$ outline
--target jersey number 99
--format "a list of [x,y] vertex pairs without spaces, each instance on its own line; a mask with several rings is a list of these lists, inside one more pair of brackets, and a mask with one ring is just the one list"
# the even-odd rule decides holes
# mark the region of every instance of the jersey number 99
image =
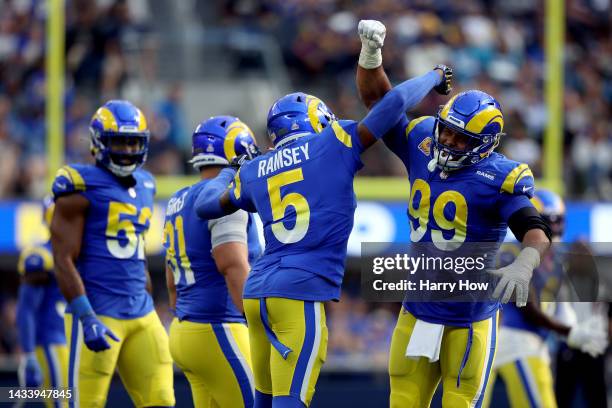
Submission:
[[[439,195],[433,204],[433,218],[439,229],[431,228],[431,237],[434,244],[438,249],[451,251],[459,248],[466,238],[467,222],[467,203],[465,197],[459,192],[452,190],[448,190]],[[429,184],[425,181],[421,179],[416,179],[412,185],[409,205],[410,225],[411,229],[410,236],[412,242],[417,242],[421,240],[427,231],[431,204],[431,190]],[[453,219],[448,219],[444,213],[445,207],[451,203],[455,206],[455,213]],[[455,232],[448,240],[443,234],[443,230]],[[417,192],[421,194],[416,206],[414,202]],[[418,226],[414,228],[414,221],[418,221]]]

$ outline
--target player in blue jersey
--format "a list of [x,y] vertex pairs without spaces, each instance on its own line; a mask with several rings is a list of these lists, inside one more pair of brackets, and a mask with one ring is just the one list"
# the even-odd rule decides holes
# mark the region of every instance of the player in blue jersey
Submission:
[[[59,389],[67,387],[68,367],[68,351],[66,344],[63,319],[66,303],[58,287],[53,269],[53,262],[50,241],[42,244],[26,248],[21,252],[18,264],[18,270],[21,276],[17,308],[17,322],[20,344],[25,356],[19,370],[20,385],[24,387],[37,387],[42,386],[46,389]],[[52,198],[48,196],[43,201],[43,218],[45,225],[49,226],[52,217],[54,205]],[[49,402],[47,406],[60,406],[59,402]]]
[[[362,166],[360,155],[399,121],[405,111],[415,105],[433,88],[441,83],[446,71],[441,68],[398,85],[360,122],[337,119],[319,98],[299,92],[290,94],[277,100],[270,109],[267,122],[268,135],[275,149],[246,163],[244,156],[237,164],[243,163],[239,170],[225,169],[203,189],[197,200],[196,211],[205,218],[212,218],[231,213],[240,208],[250,212],[258,212],[263,222],[266,245],[264,254],[254,265],[246,283],[243,296],[248,325],[255,380],[256,407],[304,407],[310,404],[320,369],[325,359],[328,336],[323,301],[338,300],[344,271],[348,237],[352,228],[356,202],[352,184],[355,174]],[[226,190],[233,178],[233,186]]]
[[235,116],[215,116],[199,124],[192,135],[193,166],[200,172],[201,181],[176,192],[168,201],[164,232],[164,245],[166,249],[166,275],[171,303],[176,315],[170,329],[170,350],[174,360],[187,376],[191,386],[195,407],[253,407],[254,386],[246,321],[243,314],[242,291],[251,263],[261,254],[261,248],[253,214],[241,211],[213,220],[198,218],[194,206],[198,194],[210,181],[238,155],[247,154],[253,155],[258,151],[252,131]]
[[[499,142],[504,124],[501,106],[492,96],[480,91],[467,91],[454,96],[442,107],[436,116],[426,116],[409,121],[406,116],[384,138],[385,143],[403,162],[408,172],[411,189],[408,210],[411,242],[430,243],[437,250],[458,250],[465,243],[487,243],[494,248],[504,239],[508,225],[524,246],[512,265],[492,272],[501,277],[493,295],[507,303],[515,291],[518,305],[526,304],[529,282],[534,268],[538,266],[541,254],[549,247],[550,229],[528,199],[533,195],[533,176],[527,165],[512,161],[493,151]],[[391,386],[391,407],[427,407],[439,383],[443,384],[443,407],[481,407],[495,352],[499,301],[465,302],[412,302],[407,299],[403,304],[391,342],[389,370]],[[381,48],[384,42],[385,30],[383,23],[370,20],[360,22],[359,29],[362,46],[357,73],[357,83],[361,97],[368,108],[376,109],[391,86],[382,67]]]
[[[513,408],[528,407],[556,407],[549,353],[546,338],[551,331],[566,338],[569,346],[590,354],[595,357],[603,353],[607,345],[607,334],[600,316],[593,316],[585,321],[577,322],[571,304],[567,302],[553,303],[565,276],[563,257],[552,250],[545,255],[532,280],[532,297],[523,309],[509,303],[502,311],[498,347],[494,364],[494,369],[487,394],[485,406],[489,406],[493,386],[497,374],[504,381],[510,404]],[[537,189],[531,201],[551,227],[553,242],[561,242],[564,226],[565,207],[562,198],[552,191]],[[501,265],[510,264],[521,250],[517,243],[506,243],[501,248],[498,257]]]
[[123,383],[136,406],[174,406],[172,362],[167,335],[154,309],[144,251],[144,234],[149,228],[155,192],[155,182],[151,174],[140,168],[146,159],[149,137],[146,119],[140,110],[127,101],[114,100],[106,103],[96,111],[90,123],[91,149],[96,165],[67,165],[58,170],[53,186],[56,206],[51,228],[51,239],[59,286],[69,303],[65,320],[65,328],[70,350],[69,385],[73,390],[73,404],[89,407],[104,407],[111,379],[117,366]]

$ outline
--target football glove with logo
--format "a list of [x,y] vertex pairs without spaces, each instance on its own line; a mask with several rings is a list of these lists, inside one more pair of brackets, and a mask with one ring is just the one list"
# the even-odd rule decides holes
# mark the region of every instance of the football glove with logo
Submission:
[[500,299],[502,303],[508,303],[513,293],[516,292],[516,305],[523,308],[526,304],[528,299],[529,284],[534,270],[540,263],[540,254],[535,248],[529,247],[524,247],[512,264],[496,270],[488,271],[492,274],[501,277],[493,293],[493,298]]
[[438,69],[442,71],[443,75],[443,80],[437,86],[433,88],[436,92],[442,95],[449,95],[452,90],[452,86],[451,81],[452,83],[453,72],[452,68],[442,64],[439,64],[434,67],[434,70]]
[[81,317],[81,321],[83,328],[84,342],[89,349],[96,352],[103,351],[109,349],[111,346],[105,337],[107,336],[117,342],[120,340],[116,337],[111,330],[106,327],[95,315],[92,314]]

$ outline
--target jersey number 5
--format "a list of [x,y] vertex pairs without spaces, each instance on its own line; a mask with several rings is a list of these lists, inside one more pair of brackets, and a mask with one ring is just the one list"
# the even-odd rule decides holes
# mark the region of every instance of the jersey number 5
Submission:
[[[129,203],[117,202],[110,202],[109,207],[106,232],[106,246],[110,253],[115,257],[121,259],[127,259],[132,258],[138,251],[138,259],[144,259],[144,233],[146,228],[138,234],[132,219],[137,216],[138,223],[142,225],[146,225],[152,214],[151,208],[143,207],[138,215],[137,207]],[[128,241],[122,245],[121,238]]]
[[[268,190],[274,223],[272,223],[271,228],[274,235],[279,241],[285,244],[295,243],[303,239],[307,232],[309,226],[310,216],[309,204],[304,196],[298,193],[293,192],[281,197],[280,188],[284,186],[304,180],[303,173],[301,168],[296,168],[270,177],[267,181]],[[291,229],[287,229],[283,223],[283,219],[289,206],[293,207],[296,213],[295,226]]]

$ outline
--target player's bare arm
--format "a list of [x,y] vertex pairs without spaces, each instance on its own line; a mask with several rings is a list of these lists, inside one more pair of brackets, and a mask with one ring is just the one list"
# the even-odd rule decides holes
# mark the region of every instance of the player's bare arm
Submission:
[[216,265],[219,271],[225,278],[233,302],[240,312],[244,312],[242,300],[242,295],[245,282],[249,271],[248,254],[247,247],[244,243],[238,242],[229,242],[213,247],[212,254]]
[[169,304],[171,309],[176,309],[176,301],[177,297],[176,290],[173,273],[169,265],[166,262],[166,281],[169,300]]
[[56,200],[55,210],[51,225],[51,239],[57,279],[60,289],[67,300],[69,302],[78,297],[85,294],[84,285],[75,264],[81,250],[82,240],[86,214],[89,204],[88,200],[84,197],[78,194],[73,194],[60,197]]
[[358,27],[358,32],[362,45],[360,53],[356,79],[358,91],[361,99],[368,110],[388,92],[392,87],[382,65],[382,50],[386,33],[386,28],[381,22],[374,20],[360,20]]

